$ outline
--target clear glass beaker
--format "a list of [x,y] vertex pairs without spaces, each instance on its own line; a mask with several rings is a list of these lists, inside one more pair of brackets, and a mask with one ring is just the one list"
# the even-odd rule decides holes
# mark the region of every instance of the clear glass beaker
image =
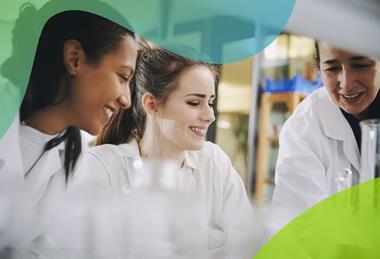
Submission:
[[362,182],[379,177],[380,177],[380,119],[371,119],[369,120],[365,120],[360,122],[362,138],[361,143],[361,163],[360,182]]

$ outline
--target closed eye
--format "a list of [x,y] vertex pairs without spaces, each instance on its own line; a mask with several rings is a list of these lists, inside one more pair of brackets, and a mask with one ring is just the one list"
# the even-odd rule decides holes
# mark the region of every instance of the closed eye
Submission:
[[126,82],[130,81],[129,80],[129,77],[124,75],[118,74],[118,75],[121,80],[121,81]]
[[340,70],[340,67],[336,66],[334,67],[329,67],[324,70],[324,71],[329,72],[336,72]]
[[196,107],[200,105],[200,103],[198,102],[193,102],[190,101],[186,103],[189,104],[191,106]]
[[372,67],[372,64],[353,64],[352,66],[355,68],[363,68]]

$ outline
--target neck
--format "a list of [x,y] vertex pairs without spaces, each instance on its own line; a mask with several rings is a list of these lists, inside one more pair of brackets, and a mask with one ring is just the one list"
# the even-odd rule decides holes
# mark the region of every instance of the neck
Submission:
[[155,127],[151,127],[148,122],[143,136],[139,142],[140,154],[142,158],[154,158],[174,160],[178,162],[181,166],[184,162],[185,158],[185,150],[180,149],[172,142],[164,137],[164,135]]
[[373,118],[380,118],[380,91],[379,91],[376,96],[375,98],[369,106],[362,112],[360,114],[354,115],[357,119],[361,120]]
[[45,134],[54,135],[59,133],[66,129],[70,125],[67,116],[69,113],[64,109],[63,105],[56,105],[54,106],[50,106],[39,110],[35,112],[27,119],[25,121],[26,124],[36,129]]
[[368,109],[366,109],[366,110],[358,114],[353,115],[356,119],[360,120],[364,120],[368,118]]

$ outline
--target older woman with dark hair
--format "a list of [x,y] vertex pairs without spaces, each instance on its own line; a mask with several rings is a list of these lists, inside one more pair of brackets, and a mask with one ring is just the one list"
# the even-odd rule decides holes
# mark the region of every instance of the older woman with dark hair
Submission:
[[303,210],[331,195],[345,188],[345,186],[336,181],[342,178],[353,184],[363,181],[359,166],[360,161],[361,131],[359,122],[366,119],[380,118],[380,61],[373,58],[337,48],[325,42],[316,43],[316,63],[325,87],[315,91],[300,104],[294,113],[285,123],[280,134],[280,147],[276,170],[276,186],[273,199],[276,202],[291,206]]

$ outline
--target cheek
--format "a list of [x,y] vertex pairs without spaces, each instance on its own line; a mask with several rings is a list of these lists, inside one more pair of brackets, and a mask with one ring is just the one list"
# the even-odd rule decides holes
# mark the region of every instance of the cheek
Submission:
[[372,88],[370,89],[377,90],[379,87],[379,82],[380,76],[378,75],[377,75],[376,71],[371,71],[371,72],[359,74],[361,82],[365,82],[364,83],[367,88]]
[[82,83],[88,92],[89,95],[93,96],[93,98],[98,98],[102,99],[103,98],[112,97],[117,98],[121,91],[119,79],[115,76],[109,71],[105,71],[100,69],[98,70],[90,71],[84,75],[81,79]]
[[326,75],[323,75],[322,73],[321,77],[323,81],[323,83],[327,90],[330,94],[336,94],[339,89],[339,84],[337,78],[334,76],[324,74]]
[[178,118],[174,119],[164,118],[160,120],[160,129],[161,133],[165,138],[170,140],[178,144],[185,142],[189,133],[187,130],[188,130],[189,124],[184,120],[177,117]]
[[172,135],[175,131],[176,125],[176,121],[172,119],[165,118],[161,118],[159,122],[159,127],[162,134],[168,136]]

